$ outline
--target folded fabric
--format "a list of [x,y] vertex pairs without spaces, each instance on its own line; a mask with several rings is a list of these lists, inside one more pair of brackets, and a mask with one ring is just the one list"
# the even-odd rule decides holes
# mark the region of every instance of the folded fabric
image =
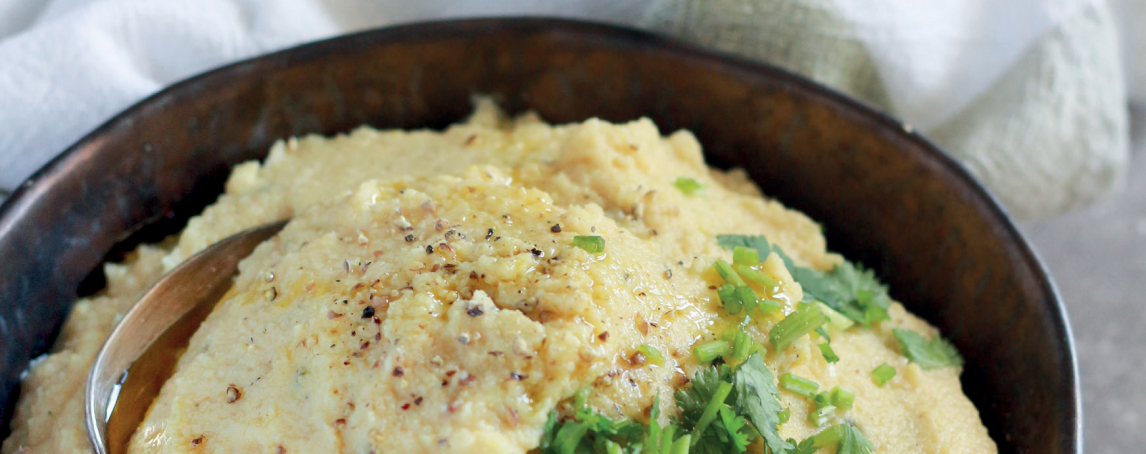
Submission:
[[419,20],[496,15],[552,15],[633,25],[778,65],[809,76],[905,120],[961,160],[1020,217],[1046,216],[1089,201],[1114,188],[1128,155],[1126,97],[1114,19],[1103,0],[870,0],[862,3],[845,0],[576,0],[549,3],[526,0],[382,2],[362,0],[202,0],[194,2],[135,0],[0,0],[0,83],[0,188],[13,188],[39,166],[119,110],[180,79],[229,62],[303,42],[367,28]]

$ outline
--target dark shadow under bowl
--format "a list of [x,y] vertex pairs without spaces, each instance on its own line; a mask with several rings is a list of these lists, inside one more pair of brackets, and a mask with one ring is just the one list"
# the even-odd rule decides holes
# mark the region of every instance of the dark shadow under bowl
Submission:
[[687,127],[701,140],[711,165],[744,167],[766,193],[822,222],[831,248],[874,268],[908,309],[940,327],[967,358],[962,384],[1002,452],[1081,453],[1081,411],[1074,349],[1063,306],[1045,269],[998,204],[962,167],[900,123],[807,80],[772,67],[706,51],[641,32],[616,27],[549,19],[489,19],[412,25],[367,32],[311,44],[232,65],[178,84],[125,111],[67,150],[18,189],[0,210],[0,393],[6,428],[18,391],[18,378],[32,357],[47,351],[75,297],[102,286],[99,264],[139,244],[173,232],[219,194],[230,165],[262,157],[275,139],[307,133],[338,134],[363,123],[382,128],[439,128],[468,115],[474,93],[490,94],[512,113],[532,109],[551,122],[575,122],[594,116],[615,122],[648,116],[665,132]]

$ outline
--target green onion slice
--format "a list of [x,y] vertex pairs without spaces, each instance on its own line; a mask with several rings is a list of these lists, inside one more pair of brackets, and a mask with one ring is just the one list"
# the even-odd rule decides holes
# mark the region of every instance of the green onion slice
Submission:
[[834,363],[838,362],[840,358],[836,355],[834,351],[828,343],[819,344],[819,348],[823,357],[829,363]]
[[769,289],[777,286],[778,282],[763,272],[741,264],[737,264],[735,267],[736,272],[744,279],[758,284],[764,288]]
[[809,333],[826,322],[826,318],[821,310],[810,306],[792,313],[774,327],[769,334],[769,339],[776,351],[782,351],[792,342],[798,338]]
[[698,194],[704,190],[704,186],[695,180],[687,177],[678,177],[674,182],[674,186],[686,195],[693,195]]
[[655,348],[647,344],[643,344],[638,347],[638,351],[644,356],[648,362],[662,367],[665,363],[665,357]]
[[590,252],[590,253],[597,254],[604,252],[605,246],[605,240],[600,236],[574,236],[572,245]]
[[808,379],[790,373],[786,373],[781,376],[779,380],[780,387],[787,390],[806,397],[810,398],[814,397],[819,388],[818,384]]
[[733,263],[738,265],[749,266],[754,266],[760,263],[759,253],[756,249],[742,246],[736,246],[733,250]]
[[717,260],[714,265],[717,272],[724,280],[724,281],[737,287],[746,285],[744,281],[740,277],[726,261],[722,260]]
[[725,356],[730,353],[730,347],[728,341],[719,340],[708,343],[694,346],[693,350],[693,354],[700,363],[708,363],[714,360],[718,357]]
[[842,411],[850,410],[854,404],[855,394],[847,388],[836,386],[835,385],[829,393],[831,404]]
[[896,375],[896,369],[885,362],[872,371],[873,380],[878,386],[882,386]]

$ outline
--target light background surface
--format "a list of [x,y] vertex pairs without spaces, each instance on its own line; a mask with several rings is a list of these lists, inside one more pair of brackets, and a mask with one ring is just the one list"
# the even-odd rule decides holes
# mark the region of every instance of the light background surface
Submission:
[[1078,352],[1084,408],[1085,453],[1092,454],[1139,453],[1146,451],[1146,389],[1141,385],[1146,384],[1146,325],[1146,109],[1136,109],[1131,113],[1132,129],[1130,166],[1125,186],[1117,193],[1089,207],[1050,219],[1022,224],[1022,230],[1052,273],[1068,310]]

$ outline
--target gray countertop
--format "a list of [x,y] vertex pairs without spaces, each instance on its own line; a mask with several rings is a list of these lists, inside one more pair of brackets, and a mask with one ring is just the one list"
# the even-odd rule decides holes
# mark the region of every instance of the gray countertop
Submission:
[[1146,452],[1146,428],[1141,424],[1146,412],[1146,357],[1146,332],[1139,325],[1146,325],[1146,110],[1133,113],[1132,156],[1124,187],[1117,193],[1089,207],[1050,219],[1022,224],[1021,228],[1051,271],[1068,311],[1078,353],[1083,397],[1086,452],[1092,454]]

